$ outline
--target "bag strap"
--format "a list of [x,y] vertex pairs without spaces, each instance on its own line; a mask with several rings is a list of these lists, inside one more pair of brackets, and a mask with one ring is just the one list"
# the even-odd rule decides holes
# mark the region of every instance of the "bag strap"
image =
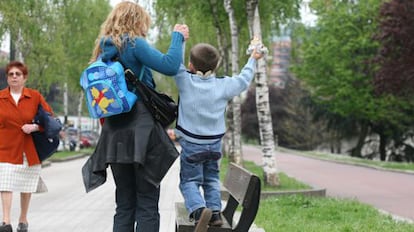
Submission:
[[134,81],[134,79],[138,80],[142,82],[142,80],[144,72],[146,66],[144,65],[143,64],[139,75],[137,79],[134,73],[130,68],[126,67],[122,61],[118,58],[117,60],[124,68],[125,76],[127,81],[135,85],[136,85],[136,81]]
[[[146,67],[147,66],[143,65],[142,66],[139,77],[138,78],[139,81],[142,81],[143,74]],[[132,70],[131,71],[132,73]]]
[[[143,74],[145,66],[143,66],[140,72],[140,74],[139,78],[136,78],[136,77],[132,70],[128,68],[124,70],[126,81],[130,83],[135,87],[138,92],[139,95],[144,102],[148,102],[150,101],[148,96],[146,93],[144,88],[147,86],[141,81]],[[123,65],[121,62],[120,63]],[[151,87],[146,87],[149,88]]]
[[[131,84],[133,81],[134,83],[133,78],[137,79],[135,76],[134,72],[123,63],[120,58],[118,53],[118,55],[114,58],[113,57],[112,61],[117,61],[122,65],[124,69],[125,75],[127,81],[131,81]],[[147,66],[143,65],[142,64],[142,68],[138,77],[138,79],[138,80],[142,82],[142,79],[145,67]],[[96,59],[102,60],[102,54],[99,54],[98,58]],[[128,72],[128,76],[127,78],[127,74]]]
[[140,74],[138,78],[136,77],[134,73],[131,69],[127,68],[124,70],[125,76],[126,81],[130,83],[134,86],[137,86],[138,82],[141,82],[143,85],[142,79],[145,67],[146,66],[143,66],[140,72]]

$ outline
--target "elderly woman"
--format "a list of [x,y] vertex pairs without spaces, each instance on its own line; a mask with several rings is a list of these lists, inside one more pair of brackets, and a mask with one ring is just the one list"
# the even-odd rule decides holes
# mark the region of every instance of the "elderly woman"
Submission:
[[20,192],[20,202],[21,208],[17,232],[28,232],[28,224],[27,215],[32,192],[38,192],[38,187],[43,185],[40,176],[41,168],[41,164],[32,138],[31,133],[39,130],[39,126],[32,123],[38,109],[40,103],[46,111],[51,112],[51,108],[46,102],[43,96],[36,90],[24,87],[28,77],[28,69],[26,65],[17,61],[12,61],[6,67],[7,82],[8,87],[0,91],[0,178],[0,188],[3,216],[2,224],[0,224],[0,232],[13,232],[11,224],[11,212],[12,196],[13,192]]

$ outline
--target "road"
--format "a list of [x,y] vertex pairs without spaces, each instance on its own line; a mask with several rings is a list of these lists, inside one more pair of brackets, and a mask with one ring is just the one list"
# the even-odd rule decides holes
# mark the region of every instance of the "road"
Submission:
[[[399,218],[414,221],[414,174],[401,173],[397,172],[379,170],[371,168],[337,163],[291,154],[284,152],[277,151],[276,156],[277,166],[280,171],[300,181],[319,188],[325,188],[328,196],[335,197],[356,199],[361,202],[369,204],[383,211],[391,214]],[[261,153],[258,147],[244,145],[243,155],[246,160],[250,160],[260,165],[262,164]]]

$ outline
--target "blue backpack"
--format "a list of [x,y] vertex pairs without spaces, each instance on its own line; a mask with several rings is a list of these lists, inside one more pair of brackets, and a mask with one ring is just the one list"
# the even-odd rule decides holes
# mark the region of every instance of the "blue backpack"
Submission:
[[85,93],[86,102],[91,118],[103,118],[122,113],[129,112],[137,100],[137,96],[132,92],[128,90],[123,66],[119,61],[113,61],[103,62],[100,58],[88,66],[83,72],[80,78],[80,83]]

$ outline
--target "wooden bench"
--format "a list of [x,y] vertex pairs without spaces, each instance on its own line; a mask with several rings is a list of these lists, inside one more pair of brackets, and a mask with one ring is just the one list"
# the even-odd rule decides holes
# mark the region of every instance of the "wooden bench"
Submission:
[[[222,196],[225,202],[225,207],[222,213],[224,225],[220,227],[215,227],[213,226],[209,227],[208,232],[223,232],[228,231],[247,232],[253,223],[257,213],[260,201],[261,185],[259,177],[255,175],[243,168],[233,163],[230,163],[225,180],[223,184],[228,194],[221,194],[226,196]],[[176,232],[194,232],[194,222],[190,222],[188,214],[183,202],[177,202],[175,206],[176,216]],[[234,220],[234,215],[237,208],[241,209],[239,220]]]

